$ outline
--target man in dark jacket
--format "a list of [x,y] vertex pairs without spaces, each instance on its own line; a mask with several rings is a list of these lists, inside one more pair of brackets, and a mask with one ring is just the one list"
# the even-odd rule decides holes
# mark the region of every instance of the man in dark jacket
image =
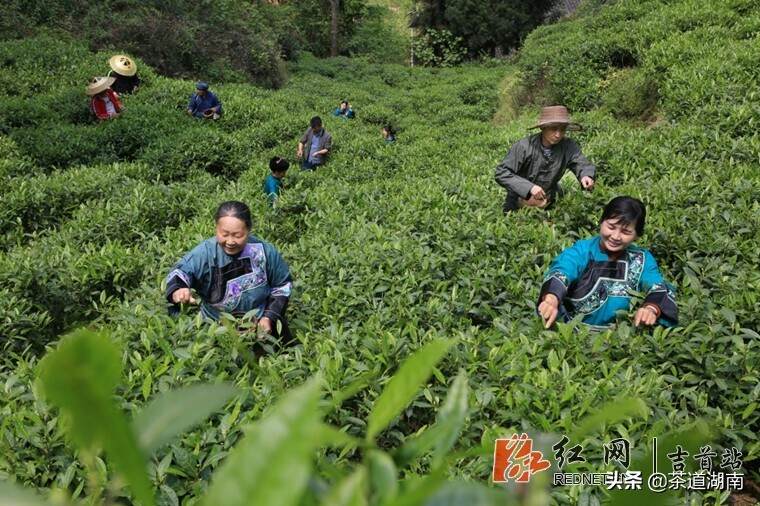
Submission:
[[555,202],[558,191],[559,182],[567,169],[573,171],[584,190],[590,190],[594,187],[595,166],[585,158],[577,144],[565,136],[566,130],[577,130],[581,127],[571,121],[567,109],[563,106],[543,107],[538,123],[530,128],[540,128],[540,132],[521,139],[512,146],[504,159],[496,168],[495,181],[507,190],[504,211],[506,213],[524,206],[546,208]]
[[326,132],[322,125],[322,121],[320,117],[316,116],[310,120],[310,126],[299,141],[296,155],[298,159],[302,159],[301,166],[303,170],[315,170],[317,166],[322,165],[331,148],[332,139],[330,134]]

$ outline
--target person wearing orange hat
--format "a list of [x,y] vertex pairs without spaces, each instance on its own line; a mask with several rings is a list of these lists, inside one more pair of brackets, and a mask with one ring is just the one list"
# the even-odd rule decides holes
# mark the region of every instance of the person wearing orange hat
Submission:
[[99,120],[107,120],[117,116],[124,110],[123,106],[117,95],[110,87],[115,82],[115,77],[93,77],[86,89],[86,94],[91,97],[90,108],[91,110]]
[[551,106],[542,108],[538,123],[530,128],[539,128],[540,132],[528,136],[516,142],[510,149],[506,156],[496,168],[495,175],[496,182],[508,191],[503,208],[505,213],[524,207],[533,207],[546,208],[553,204],[559,191],[559,182],[568,168],[575,174],[584,190],[593,190],[596,168],[582,153],[577,143],[565,136],[567,130],[581,130],[580,125],[571,121],[567,108],[563,106]]
[[115,81],[110,88],[119,94],[130,94],[136,91],[140,83],[140,79],[137,75],[137,68],[132,59],[125,55],[115,55],[109,59],[109,65],[111,69],[109,72],[109,77],[114,77]]

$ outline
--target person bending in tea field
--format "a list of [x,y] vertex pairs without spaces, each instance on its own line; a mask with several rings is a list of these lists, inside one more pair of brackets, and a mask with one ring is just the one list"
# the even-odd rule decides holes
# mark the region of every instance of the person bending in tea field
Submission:
[[396,139],[395,132],[390,124],[389,124],[382,127],[381,133],[386,144],[391,144],[395,143]]
[[124,109],[118,95],[110,88],[116,79],[112,77],[93,77],[86,89],[87,95],[91,96],[90,108],[98,120],[107,120],[118,116]]
[[559,182],[567,169],[572,170],[585,190],[590,190],[594,187],[595,167],[585,158],[577,144],[565,136],[567,129],[579,130],[581,125],[571,122],[567,109],[563,106],[543,107],[538,123],[530,128],[539,128],[540,132],[526,137],[515,143],[501,163],[496,167],[495,176],[496,183],[508,190],[503,208],[505,214],[524,206],[546,208],[553,204],[559,191]]
[[321,118],[318,115],[310,119],[310,126],[299,141],[296,154],[297,158],[302,160],[301,166],[303,170],[315,170],[318,166],[323,164],[331,149],[332,137],[323,127]]
[[203,81],[196,83],[196,92],[190,98],[186,114],[199,118],[216,120],[222,115],[222,106],[221,102],[216,95],[209,90],[209,85]]
[[115,83],[110,87],[119,94],[130,94],[136,91],[140,83],[140,79],[137,75],[137,68],[132,59],[125,55],[115,55],[109,59],[109,65],[111,69],[108,76],[115,78]]
[[215,237],[205,240],[188,253],[173,267],[166,280],[168,302],[173,305],[172,310],[176,313],[179,304],[196,303],[190,289],[199,293],[201,314],[207,319],[218,320],[221,313],[228,313],[238,317],[254,310],[259,329],[278,337],[277,322],[281,321],[282,333],[279,337],[290,338],[285,313],[291,292],[292,278],[287,264],[273,245],[250,234],[252,224],[250,210],[246,204],[238,201],[229,201],[221,204],[215,214],[216,230]]
[[677,325],[678,315],[674,290],[664,279],[652,254],[646,249],[633,245],[634,241],[643,234],[645,222],[645,208],[642,202],[632,197],[622,196],[611,200],[603,210],[598,236],[578,241],[560,253],[551,264],[542,285],[536,309],[549,329],[557,319],[566,322],[581,314],[583,323],[599,327],[606,327],[614,323],[618,311],[631,309],[631,291],[645,292],[641,307],[635,312],[634,321],[635,326],[657,324],[668,326]]
[[340,117],[344,119],[352,119],[356,116],[348,100],[343,100],[337,108],[333,112],[333,116]]
[[279,196],[283,186],[282,179],[284,178],[289,167],[289,162],[281,157],[272,157],[269,163],[270,173],[265,180],[263,186],[264,192],[269,200],[269,204],[273,207],[275,201]]

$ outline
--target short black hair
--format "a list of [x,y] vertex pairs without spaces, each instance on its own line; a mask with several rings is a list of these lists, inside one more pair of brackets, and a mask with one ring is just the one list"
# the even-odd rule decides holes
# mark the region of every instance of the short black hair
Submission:
[[321,127],[322,125],[322,121],[320,117],[318,116],[313,116],[310,121],[310,125],[312,129]]
[[286,172],[289,167],[289,162],[285,159],[281,157],[276,157],[271,158],[269,162],[269,167],[271,172]]
[[610,219],[616,219],[623,224],[628,225],[633,224],[636,232],[639,236],[643,235],[645,225],[646,213],[645,206],[643,202],[635,198],[627,196],[619,196],[612,199],[604,208],[600,222]]
[[245,203],[238,201],[226,201],[219,206],[215,214],[215,221],[218,222],[223,217],[229,216],[237,218],[244,222],[248,229],[252,229],[252,222],[250,208]]

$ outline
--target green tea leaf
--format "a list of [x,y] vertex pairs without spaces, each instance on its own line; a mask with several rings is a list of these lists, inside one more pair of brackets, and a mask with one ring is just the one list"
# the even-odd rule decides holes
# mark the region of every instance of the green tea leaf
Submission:
[[4,481],[0,481],[0,506],[50,506],[50,503],[46,501],[33,491],[11,482]]
[[356,470],[334,486],[322,501],[323,506],[367,506],[366,489],[366,471],[364,466],[359,466]]
[[402,482],[402,489],[396,500],[390,503],[393,506],[417,506],[425,504],[426,500],[438,491],[446,480],[446,476],[441,470],[437,470],[422,478],[409,479]]
[[372,499],[372,504],[382,505],[395,498],[398,493],[398,479],[396,466],[390,456],[385,452],[377,450],[371,450],[367,455],[370,472],[370,476]]
[[332,426],[324,423],[320,423],[318,431],[318,439],[321,445],[336,447],[357,447],[361,445],[363,441]]
[[285,506],[297,503],[308,481],[311,468],[312,453],[319,444],[320,417],[318,407],[320,391],[318,379],[313,379],[283,396],[265,417],[253,424],[219,469],[213,475],[210,487],[202,502],[205,506],[241,506],[255,504]]
[[368,418],[368,425],[367,438],[372,439],[381,431],[413,400],[420,388],[432,374],[432,369],[456,341],[452,340],[433,340],[411,355],[402,365],[388,383],[376,402],[373,409]]
[[452,447],[460,433],[468,412],[468,400],[469,388],[467,376],[465,371],[461,370],[455,379],[449,392],[445,402],[439,412],[437,421],[443,428],[442,432],[437,441],[433,464],[434,467],[438,465]]
[[371,380],[372,374],[370,371],[362,375],[340,391],[335,394],[330,402],[333,408],[339,406],[341,403],[357,394],[358,392],[367,387]]
[[573,440],[580,440],[589,435],[603,426],[613,424],[635,416],[646,418],[649,412],[647,407],[643,400],[636,398],[623,398],[607,403],[600,408],[593,414],[580,421],[576,429],[570,437]]
[[432,467],[437,467],[451,448],[460,432],[468,410],[468,400],[469,388],[466,373],[463,369],[455,379],[445,401],[438,414],[436,423],[417,436],[409,439],[399,450],[396,455],[399,465],[405,466],[435,446],[436,450]]
[[427,452],[434,447],[439,440],[443,437],[445,427],[436,423],[429,427],[419,434],[408,439],[401,448],[397,450],[394,456],[399,466],[404,467],[410,464],[413,460]]
[[140,446],[147,454],[151,454],[159,448],[181,433],[201,422],[212,413],[222,408],[238,391],[234,386],[227,384],[200,384],[186,387],[161,394],[155,398],[136,415],[132,425],[139,439]]
[[742,420],[745,420],[755,412],[758,406],[758,402],[754,402],[750,404],[749,404],[742,414]]
[[40,363],[39,374],[45,397],[72,421],[66,427],[71,438],[81,449],[93,449],[101,446],[115,466],[125,477],[132,488],[136,498],[145,506],[154,504],[153,495],[146,471],[146,462],[124,413],[120,411],[114,403],[113,394],[121,375],[121,361],[119,349],[111,340],[107,333],[97,333],[83,328],[64,337],[56,350],[48,354]]
[[475,506],[506,506],[514,504],[519,504],[518,501],[510,497],[506,492],[493,489],[479,483],[465,482],[449,482],[440,487],[435,493],[424,502],[424,506],[458,506],[462,505]]

